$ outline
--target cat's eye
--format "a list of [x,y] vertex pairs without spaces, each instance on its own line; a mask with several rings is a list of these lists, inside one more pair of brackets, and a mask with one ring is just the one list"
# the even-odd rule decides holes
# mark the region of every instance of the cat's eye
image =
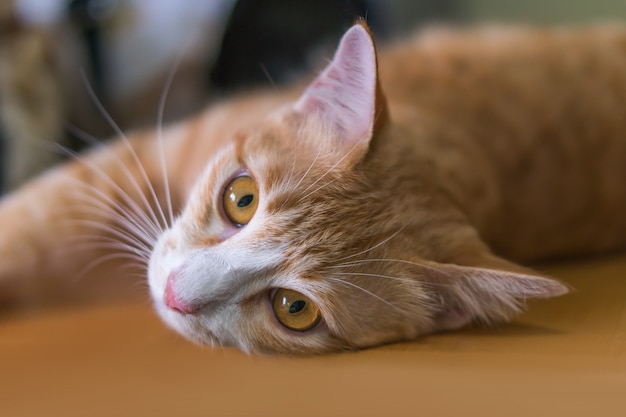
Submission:
[[277,319],[282,325],[291,330],[300,331],[305,331],[311,329],[317,325],[321,319],[321,315],[318,307],[310,299],[299,292],[287,289],[277,289],[273,295],[272,302],[272,308]]
[[248,224],[256,212],[258,205],[258,188],[254,180],[248,176],[241,176],[232,180],[226,188],[223,197],[223,204],[224,212],[230,221],[237,226],[242,226]]

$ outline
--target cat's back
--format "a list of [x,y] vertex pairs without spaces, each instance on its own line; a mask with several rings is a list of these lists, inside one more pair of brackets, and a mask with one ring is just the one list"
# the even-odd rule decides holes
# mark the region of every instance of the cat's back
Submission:
[[420,133],[409,137],[423,153],[446,164],[446,186],[462,203],[487,240],[509,256],[524,259],[589,251],[590,236],[597,236],[597,251],[612,247],[626,240],[626,193],[623,186],[626,176],[626,26],[599,25],[586,27],[558,28],[487,27],[477,29],[429,29],[404,43],[388,49],[380,58],[381,81],[389,103],[392,121]]
[[[440,109],[460,114],[467,114],[467,109],[485,106],[489,103],[534,106],[543,112],[552,102],[556,106],[586,92],[595,96],[601,91],[606,99],[612,96],[626,97],[626,26],[614,24],[582,27],[542,28],[499,26],[489,26],[477,28],[459,28],[433,27],[417,33],[411,38],[386,50],[380,57],[380,74],[384,89],[391,102],[409,102],[431,110]],[[552,101],[546,102],[546,96],[553,94]]]

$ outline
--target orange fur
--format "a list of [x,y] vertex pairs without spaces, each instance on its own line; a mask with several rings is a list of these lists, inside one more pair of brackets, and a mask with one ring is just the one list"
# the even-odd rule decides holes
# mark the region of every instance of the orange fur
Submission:
[[[151,291],[162,319],[185,336],[200,343],[233,344],[247,351],[305,353],[360,348],[416,337],[437,330],[458,328],[472,320],[501,321],[518,311],[525,298],[557,296],[567,291],[563,285],[504,259],[526,262],[547,258],[620,249],[626,245],[626,141],[623,133],[626,129],[626,28],[598,27],[571,29],[490,28],[470,30],[433,30],[385,51],[377,65],[369,32],[356,28],[346,34],[340,54],[296,103],[302,88],[234,97],[191,120],[165,129],[163,145],[176,220],[172,223],[165,208],[164,219],[141,219],[140,230],[158,222],[163,229],[149,232],[140,251],[148,267]],[[131,213],[134,202],[144,211],[165,207],[165,189],[155,132],[136,133],[130,141],[159,197],[154,201],[129,148],[124,142],[94,151],[78,161],[48,173],[7,198],[0,204],[0,281],[22,281],[53,268],[64,274],[88,263],[97,253],[91,250],[65,257],[58,251],[69,237],[94,232],[92,223],[76,222],[68,227],[64,220],[85,218],[77,211],[75,178],[89,184],[91,196],[102,202],[98,189],[127,211],[86,214],[110,228],[94,231],[105,237]],[[272,288],[294,288],[315,302],[323,313],[322,325],[300,335],[285,329],[273,317],[268,301]],[[226,183],[243,170],[255,179],[259,188],[259,207],[249,225],[236,229],[223,218],[220,205]],[[369,89],[375,83],[369,109],[361,103],[357,135],[344,120],[354,120],[351,83],[334,81],[353,75]],[[162,300],[167,282],[198,311],[186,315],[167,307]],[[340,65],[358,66],[355,75]],[[328,99],[326,85],[338,94]],[[363,126],[370,126],[366,137],[361,134]]]

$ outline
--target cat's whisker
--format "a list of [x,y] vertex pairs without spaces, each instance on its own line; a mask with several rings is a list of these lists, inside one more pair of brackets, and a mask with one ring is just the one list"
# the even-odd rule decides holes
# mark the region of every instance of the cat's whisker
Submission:
[[136,291],[141,290],[142,294],[147,292],[145,291],[149,289],[149,285],[145,279],[145,271],[139,271],[135,272],[129,272],[128,277],[135,280],[130,288],[131,290]]
[[399,281],[412,282],[416,282],[409,278],[396,277],[387,275],[379,274],[368,273],[354,272],[334,272],[334,275],[348,276],[361,277],[369,277],[380,278]]
[[106,219],[115,216],[119,224],[122,220],[126,225],[133,225],[134,230],[141,234],[148,236],[154,241],[159,235],[160,231],[150,220],[144,212],[135,210],[110,198],[109,196],[100,192],[96,189],[90,188],[86,185],[82,184],[84,186],[74,194],[73,198],[78,202],[84,204],[81,206],[73,206],[72,211],[76,211],[80,208],[87,210],[91,209],[94,213],[99,214],[101,218]]
[[[295,185],[289,185],[287,189],[290,191],[293,190],[297,190],[298,188],[309,174],[311,170],[319,158],[322,152],[322,148],[317,151],[317,154],[307,169]],[[296,162],[294,159],[291,163],[291,169],[287,178],[292,178],[296,166]],[[290,194],[288,198],[280,205],[280,210],[283,210],[285,206],[291,198],[293,194]]]
[[68,241],[69,243],[79,245],[78,250],[120,250],[135,254],[143,259],[146,265],[150,258],[150,252],[141,247],[137,247],[130,243],[124,242],[109,236],[103,236],[99,234],[94,234],[85,233],[71,237]]
[[[299,180],[294,186],[289,188],[296,190],[297,190],[300,185],[305,178],[307,177],[311,170],[312,169],[319,158],[321,154],[323,149],[321,148],[320,148],[317,153],[315,157],[311,163],[308,168],[304,173]],[[295,165],[295,160],[293,161],[294,165]]]
[[402,313],[400,309],[390,302],[381,297],[374,293],[354,283],[339,278],[333,277],[329,277],[330,280],[355,288],[369,295],[383,303],[387,305],[393,309]]
[[264,63],[261,62],[260,65],[262,71],[274,89],[278,89],[278,87],[273,78],[269,72],[267,68]]
[[[345,268],[360,265],[371,262],[390,262],[401,263],[411,265],[436,273],[437,276],[444,276],[453,280],[458,277],[450,272],[426,263],[415,262],[398,259],[372,259],[368,260],[362,260],[344,264],[325,267],[330,269]],[[437,287],[447,287],[452,284],[424,280],[420,280],[420,283],[425,285]],[[393,278],[392,276],[387,278]]]
[[331,269],[351,267],[363,264],[372,263],[389,262],[400,263],[431,269],[435,268],[425,263],[418,262],[405,260],[401,259],[385,258],[375,258],[373,259],[367,259],[355,260],[344,263],[329,266],[325,267]]
[[[152,247],[155,240],[153,236],[148,233],[139,225],[134,221],[130,221],[126,216],[120,216],[116,213],[117,217],[112,219],[113,223],[120,226],[128,235],[144,242],[146,246]],[[110,212],[102,208],[87,206],[73,207],[73,211],[78,214],[84,214],[92,218],[96,218],[105,219],[110,216]],[[70,225],[80,224],[83,219],[68,219],[67,222]]]
[[[163,223],[163,227],[167,227],[168,223],[156,194],[154,187],[147,175],[146,171],[135,150],[127,136],[106,110],[101,102],[90,84],[84,71],[81,71],[81,77],[89,95],[95,105],[107,122],[124,144],[138,169],[143,180],[146,185]],[[137,190],[143,200],[145,200],[145,196],[140,187],[138,187],[137,181],[130,175],[129,180],[140,189]],[[147,207],[149,210],[154,211],[148,203]]]
[[128,260],[132,260],[143,265],[147,270],[148,259],[144,259],[143,255],[138,254],[126,249],[127,248],[121,249],[119,244],[117,245],[113,242],[97,242],[97,244],[89,245],[84,245],[85,249],[92,250],[97,250],[106,251],[108,254],[113,255],[119,258],[123,258],[128,261]]
[[85,203],[85,205],[72,207],[72,211],[78,213],[83,213],[87,215],[96,215],[103,219],[109,219],[113,214],[115,223],[125,227],[145,240],[152,243],[158,238],[159,230],[141,213],[138,215],[125,207],[112,200],[106,195],[96,197],[92,194],[85,191],[75,195],[75,198]]
[[[144,207],[145,208],[140,210],[149,214],[152,218],[152,223],[159,226],[158,227],[161,232],[162,227],[152,207],[145,196],[145,195],[135,177],[121,159],[118,154],[108,147],[104,147],[106,152],[113,156],[113,158],[117,166],[121,168],[123,173],[135,191],[139,196]],[[68,128],[72,133],[74,135],[88,144],[94,146],[103,144],[100,140],[75,126],[69,126]],[[65,153],[77,160],[79,154],[72,151],[65,150]],[[150,189],[151,185],[149,182],[147,184]],[[158,200],[154,204],[159,205]]]
[[[79,182],[83,191],[76,196],[87,201],[91,205],[74,207],[72,209],[78,212],[84,211],[92,217],[111,218],[111,213],[115,213],[116,218],[112,219],[113,225],[91,219],[69,219],[70,223],[102,232],[106,235],[98,234],[89,236],[84,233],[81,237],[85,240],[89,238],[89,243],[80,245],[79,249],[86,250],[111,250],[124,251],[126,255],[115,254],[115,256],[134,260],[146,265],[149,261],[152,244],[158,235],[158,231],[141,210],[140,220],[130,211],[113,201],[107,196],[96,198],[91,187]],[[93,268],[91,264],[78,275],[81,277]],[[90,193],[85,192],[83,188],[87,188]],[[149,227],[153,228],[152,232]],[[120,227],[113,224],[118,224]]]
[[126,243],[138,249],[142,249],[144,252],[149,253],[150,247],[147,243],[138,238],[134,235],[121,228],[97,222],[97,221],[85,219],[75,219],[73,222],[80,225],[89,227],[95,230],[104,232],[119,239],[121,243]]
[[145,278],[146,267],[144,264],[140,264],[136,262],[126,262],[118,267],[118,271],[128,277],[141,278],[141,279]]
[[[323,174],[319,177],[311,184],[302,191],[301,194],[305,193],[313,187],[321,180],[329,174],[343,162],[358,146],[360,142],[356,142],[351,148],[347,150],[345,154],[340,158]],[[301,202],[302,200],[310,195],[310,192],[296,201]]]
[[[364,260],[356,261],[339,265],[335,265],[324,267],[327,269],[336,269],[352,267],[372,262],[393,262],[411,265],[434,272],[439,276],[444,276],[451,279],[455,279],[455,275],[447,271],[428,264],[397,259],[368,259]],[[403,280],[414,282],[415,280],[408,278],[395,277],[391,276],[367,273],[360,273],[338,272],[333,271],[332,274],[345,275],[360,275],[384,278],[388,279]],[[420,284],[433,287],[448,287],[452,285],[444,282],[436,282],[424,280],[420,280]]]
[[112,239],[108,241],[104,238],[101,242],[94,242],[94,244],[99,244],[101,249],[112,250],[116,250],[116,252],[111,252],[110,255],[121,255],[128,258],[132,259],[143,264],[147,265],[148,260],[142,252],[134,247],[125,243],[116,241]]
[[[289,175],[285,178],[293,178],[296,164],[296,159],[294,158],[291,163],[291,167],[289,173]],[[285,186],[283,192],[286,192],[289,196],[289,194],[292,189],[291,185],[289,183],[285,183]],[[287,197],[282,203],[279,208],[279,211],[282,211],[284,208],[286,203],[289,201],[290,197]]]
[[[81,163],[102,179],[106,183],[112,187],[117,194],[124,202],[130,208],[136,213],[146,214],[146,211],[142,210],[139,206],[112,178],[90,161],[77,153],[59,145],[60,149]],[[91,191],[98,194],[103,194],[94,187],[70,176],[66,177],[76,183],[81,184]],[[152,220],[149,224],[153,224],[158,231],[158,233],[162,233],[162,229],[153,213],[149,209],[148,213],[153,215],[151,215]],[[143,196],[143,192],[139,191],[141,196]],[[108,197],[109,200],[112,197]]]
[[[126,250],[122,251],[119,247],[112,242],[97,242],[97,244],[86,245],[82,244],[73,250],[75,252],[79,250],[87,250],[102,251],[106,251],[107,254],[111,254],[117,256],[122,254],[127,261],[132,259],[133,261],[141,264],[147,269],[148,260],[143,258],[143,256],[131,252]],[[87,272],[91,269],[88,267]]]
[[340,258],[334,261],[341,262],[345,260],[357,257],[363,255],[376,249],[387,243],[394,238],[403,231],[406,225],[400,227],[397,231],[377,244],[369,248],[357,253]]
[[168,173],[164,150],[163,127],[163,123],[166,103],[175,75],[176,74],[184,56],[182,52],[183,48],[178,56],[167,77],[159,102],[157,114],[157,137],[159,156],[159,161],[163,179],[163,183],[170,225],[174,224],[174,217]]
[[316,193],[322,189],[329,186],[337,180],[337,178],[333,178],[333,179],[318,187],[308,193],[302,197],[299,201],[302,201],[306,199],[312,195]]
[[117,253],[112,253],[101,256],[90,263],[80,270],[73,282],[76,283],[82,280],[85,276],[87,274],[96,268],[106,263],[118,260],[133,261],[140,261],[142,260],[131,253],[119,252]]
[[[353,276],[358,277],[358,276],[379,278],[397,281],[404,282],[414,283],[417,281],[410,278],[396,277],[387,275],[379,274],[363,273],[335,272],[334,275]],[[421,280],[418,282],[422,285],[434,287],[449,287],[452,285],[447,283],[425,281]]]
[[151,251],[154,243],[154,239],[133,223],[124,218],[110,219],[109,221],[98,219],[100,218],[104,219],[103,215],[96,209],[88,207],[79,207],[75,209],[77,213],[81,215],[80,218],[67,219],[63,223],[73,230],[92,230],[100,236],[107,234],[112,235],[126,243],[131,243],[141,247],[141,249],[147,253]]

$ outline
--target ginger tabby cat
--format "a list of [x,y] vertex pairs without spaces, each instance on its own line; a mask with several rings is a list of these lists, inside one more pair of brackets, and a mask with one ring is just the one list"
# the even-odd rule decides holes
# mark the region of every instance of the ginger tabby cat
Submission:
[[[193,119],[168,128],[135,133],[109,146],[101,147],[36,179],[0,203],[0,280],[5,287],[37,287],[41,272],[70,275],[101,256],[103,248],[119,251],[145,265],[156,310],[167,324],[190,340],[204,344],[236,346],[247,352],[304,354],[363,348],[457,328],[475,320],[489,323],[506,320],[520,311],[525,300],[566,294],[567,286],[513,263],[621,249],[626,245],[626,28],[603,26],[571,29],[490,28],[467,30],[432,30],[383,52],[378,69],[375,44],[366,25],[359,21],[344,35],[331,63],[307,88],[249,94],[222,102]],[[67,246],[78,237],[92,236],[98,243],[70,253]]]

